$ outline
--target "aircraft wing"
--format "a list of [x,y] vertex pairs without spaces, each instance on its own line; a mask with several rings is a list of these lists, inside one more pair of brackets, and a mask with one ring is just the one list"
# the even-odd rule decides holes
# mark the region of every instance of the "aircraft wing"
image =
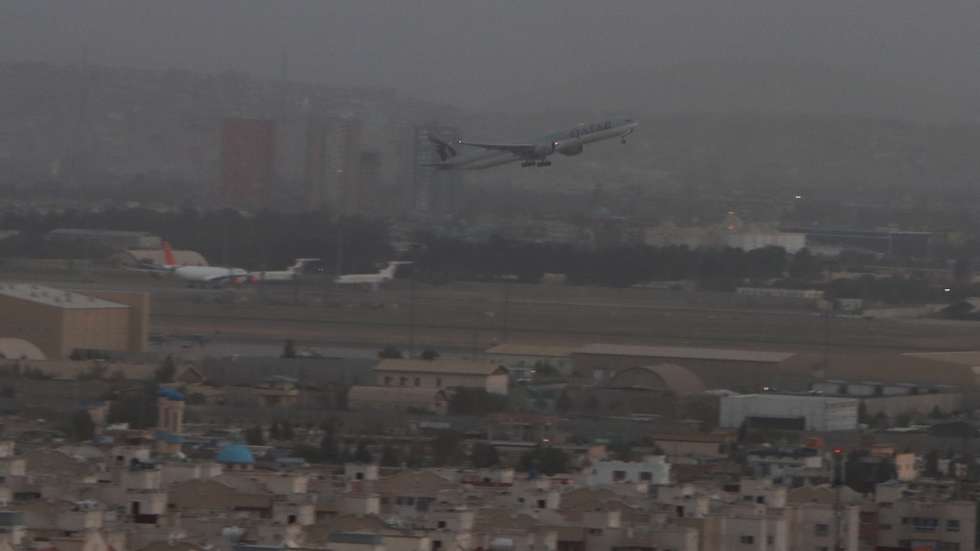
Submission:
[[491,150],[508,152],[521,157],[532,155],[538,147],[534,144],[518,144],[480,143],[460,141],[458,144]]
[[138,266],[124,266],[123,269],[127,271],[142,272],[147,273],[170,273],[174,271],[173,269],[166,267],[162,266],[148,265],[142,265]]

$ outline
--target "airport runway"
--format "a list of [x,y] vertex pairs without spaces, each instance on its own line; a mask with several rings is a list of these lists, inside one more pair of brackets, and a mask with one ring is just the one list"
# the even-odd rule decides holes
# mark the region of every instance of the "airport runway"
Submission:
[[887,320],[834,317],[830,322],[820,313],[800,307],[747,306],[733,303],[732,294],[679,292],[657,289],[619,289],[490,283],[459,283],[437,287],[417,285],[412,289],[402,280],[376,293],[341,287],[284,285],[230,290],[187,289],[170,280],[139,278],[87,281],[35,277],[18,279],[71,289],[113,289],[151,292],[154,332],[176,335],[198,333],[230,339],[227,349],[261,349],[264,355],[280,349],[286,337],[317,347],[375,350],[390,343],[404,348],[411,344],[464,351],[478,350],[502,342],[578,345],[598,341],[642,344],[678,344],[724,347],[777,348],[795,350],[847,349],[929,351],[975,349],[980,341],[980,323],[939,324],[909,320]]

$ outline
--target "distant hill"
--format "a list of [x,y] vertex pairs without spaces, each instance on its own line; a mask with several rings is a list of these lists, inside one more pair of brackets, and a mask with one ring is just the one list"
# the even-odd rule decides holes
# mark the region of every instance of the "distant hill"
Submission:
[[976,90],[959,89],[954,82],[916,82],[890,75],[871,73],[807,63],[719,62],[681,64],[649,71],[602,71],[570,81],[561,86],[538,89],[516,89],[513,96],[502,98],[486,106],[487,110],[533,112],[549,110],[595,111],[608,110],[653,114],[696,113],[723,113],[857,115],[932,122],[980,121],[980,107],[975,103]]

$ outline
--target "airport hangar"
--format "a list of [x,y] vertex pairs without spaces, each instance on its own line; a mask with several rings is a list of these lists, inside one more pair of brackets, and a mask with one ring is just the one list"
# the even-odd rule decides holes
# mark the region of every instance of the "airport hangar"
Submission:
[[752,391],[767,387],[806,389],[812,379],[812,372],[820,360],[806,354],[753,350],[738,350],[691,347],[641,346],[610,344],[591,344],[578,349],[571,353],[575,379],[603,384],[613,381],[621,372],[635,368],[668,364],[681,367],[697,376],[707,388]]
[[149,296],[145,293],[105,291],[94,291],[84,294],[31,284],[0,283],[0,310],[5,314],[0,319],[0,337],[23,339],[35,345],[51,360],[69,358],[74,351],[146,352],[149,322]]

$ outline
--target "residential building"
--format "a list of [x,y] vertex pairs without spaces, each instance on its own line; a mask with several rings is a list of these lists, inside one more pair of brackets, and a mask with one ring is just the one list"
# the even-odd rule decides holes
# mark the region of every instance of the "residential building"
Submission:
[[481,389],[494,394],[508,394],[508,370],[493,363],[480,361],[456,359],[419,360],[403,359],[387,359],[382,361],[374,368],[377,386],[396,387],[442,389],[462,388]]

